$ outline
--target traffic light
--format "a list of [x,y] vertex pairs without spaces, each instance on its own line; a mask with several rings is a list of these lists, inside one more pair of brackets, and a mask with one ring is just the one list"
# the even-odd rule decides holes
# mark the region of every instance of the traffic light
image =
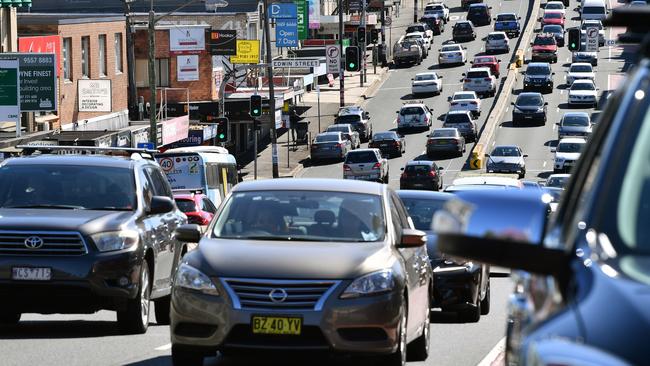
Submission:
[[346,71],[360,71],[360,56],[359,47],[355,46],[347,46],[345,53],[345,67]]
[[229,122],[228,118],[224,117],[220,117],[215,119],[215,121],[217,125],[217,129],[216,138],[218,142],[226,142],[228,139],[228,130]]
[[579,28],[572,28],[568,29],[568,41],[567,46],[570,51],[578,51],[580,48],[580,39],[581,33]]
[[362,44],[366,44],[366,28],[364,27],[359,27],[357,33],[358,38],[357,39],[357,43],[361,45]]
[[262,99],[261,95],[252,95],[250,99],[250,115],[253,117],[261,117],[262,115]]
[[380,30],[378,29],[372,29],[370,35],[370,43],[376,44],[377,42],[378,44]]

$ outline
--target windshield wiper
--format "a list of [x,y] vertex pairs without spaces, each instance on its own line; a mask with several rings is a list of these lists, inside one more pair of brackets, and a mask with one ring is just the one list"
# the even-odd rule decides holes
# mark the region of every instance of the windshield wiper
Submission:
[[63,205],[43,204],[37,204],[33,205],[27,205],[9,206],[5,206],[1,208],[33,208],[64,209],[86,209],[82,206],[68,205]]

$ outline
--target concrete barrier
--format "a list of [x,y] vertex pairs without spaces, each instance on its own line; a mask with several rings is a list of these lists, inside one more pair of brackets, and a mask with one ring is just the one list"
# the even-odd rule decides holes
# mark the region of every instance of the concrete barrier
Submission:
[[515,53],[514,58],[514,62],[510,65],[497,100],[488,116],[484,127],[480,134],[479,139],[471,153],[470,158],[470,169],[476,170],[484,168],[485,155],[496,130],[498,124],[506,110],[509,100],[518,77],[518,67],[522,67],[524,62],[525,49],[529,43],[537,23],[537,18],[540,7],[541,0],[531,0],[531,11],[525,28],[518,41],[518,47],[524,47],[518,49]]

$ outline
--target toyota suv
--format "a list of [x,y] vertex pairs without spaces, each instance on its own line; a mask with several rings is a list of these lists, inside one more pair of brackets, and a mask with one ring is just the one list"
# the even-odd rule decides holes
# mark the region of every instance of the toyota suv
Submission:
[[523,91],[534,90],[540,90],[550,94],[553,90],[554,86],[553,76],[556,74],[552,70],[550,64],[539,62],[532,62],[534,63],[529,63],[525,72]]
[[537,34],[534,40],[531,44],[532,48],[532,62],[538,61],[549,62],[557,63],[557,55],[558,49],[556,40],[554,34]]
[[464,76],[463,83],[463,91],[473,91],[478,94],[482,94],[486,96],[494,96],[496,92],[496,77],[491,73],[491,69],[486,67],[474,67],[469,69],[467,73],[463,73],[462,76]]
[[372,124],[370,121],[370,114],[360,106],[341,107],[334,122],[337,124],[351,124],[359,134],[361,140],[368,141],[372,135]]
[[[17,324],[23,313],[91,313],[101,310],[116,310],[118,327],[123,333],[144,333],[148,329],[150,301],[154,301],[157,324],[169,324],[171,284],[180,258],[188,248],[174,238],[173,231],[188,219],[175,205],[170,186],[160,166],[143,152],[135,149],[103,149],[110,154],[134,153],[126,157],[99,155],[100,149],[81,147],[41,147],[23,146],[23,152],[32,156],[8,159],[0,164],[0,292],[4,300],[0,306],[0,325]],[[83,151],[93,155],[76,155]]]

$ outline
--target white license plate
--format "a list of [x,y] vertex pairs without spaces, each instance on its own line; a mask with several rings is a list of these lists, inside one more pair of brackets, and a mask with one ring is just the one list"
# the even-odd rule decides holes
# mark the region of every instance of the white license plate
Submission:
[[20,267],[13,267],[12,270],[12,280],[31,281],[47,281],[51,280],[51,268]]
[[382,144],[379,146],[384,147],[388,147],[388,144]]
[[524,118],[528,119],[532,119],[534,117],[532,116],[524,116]]

